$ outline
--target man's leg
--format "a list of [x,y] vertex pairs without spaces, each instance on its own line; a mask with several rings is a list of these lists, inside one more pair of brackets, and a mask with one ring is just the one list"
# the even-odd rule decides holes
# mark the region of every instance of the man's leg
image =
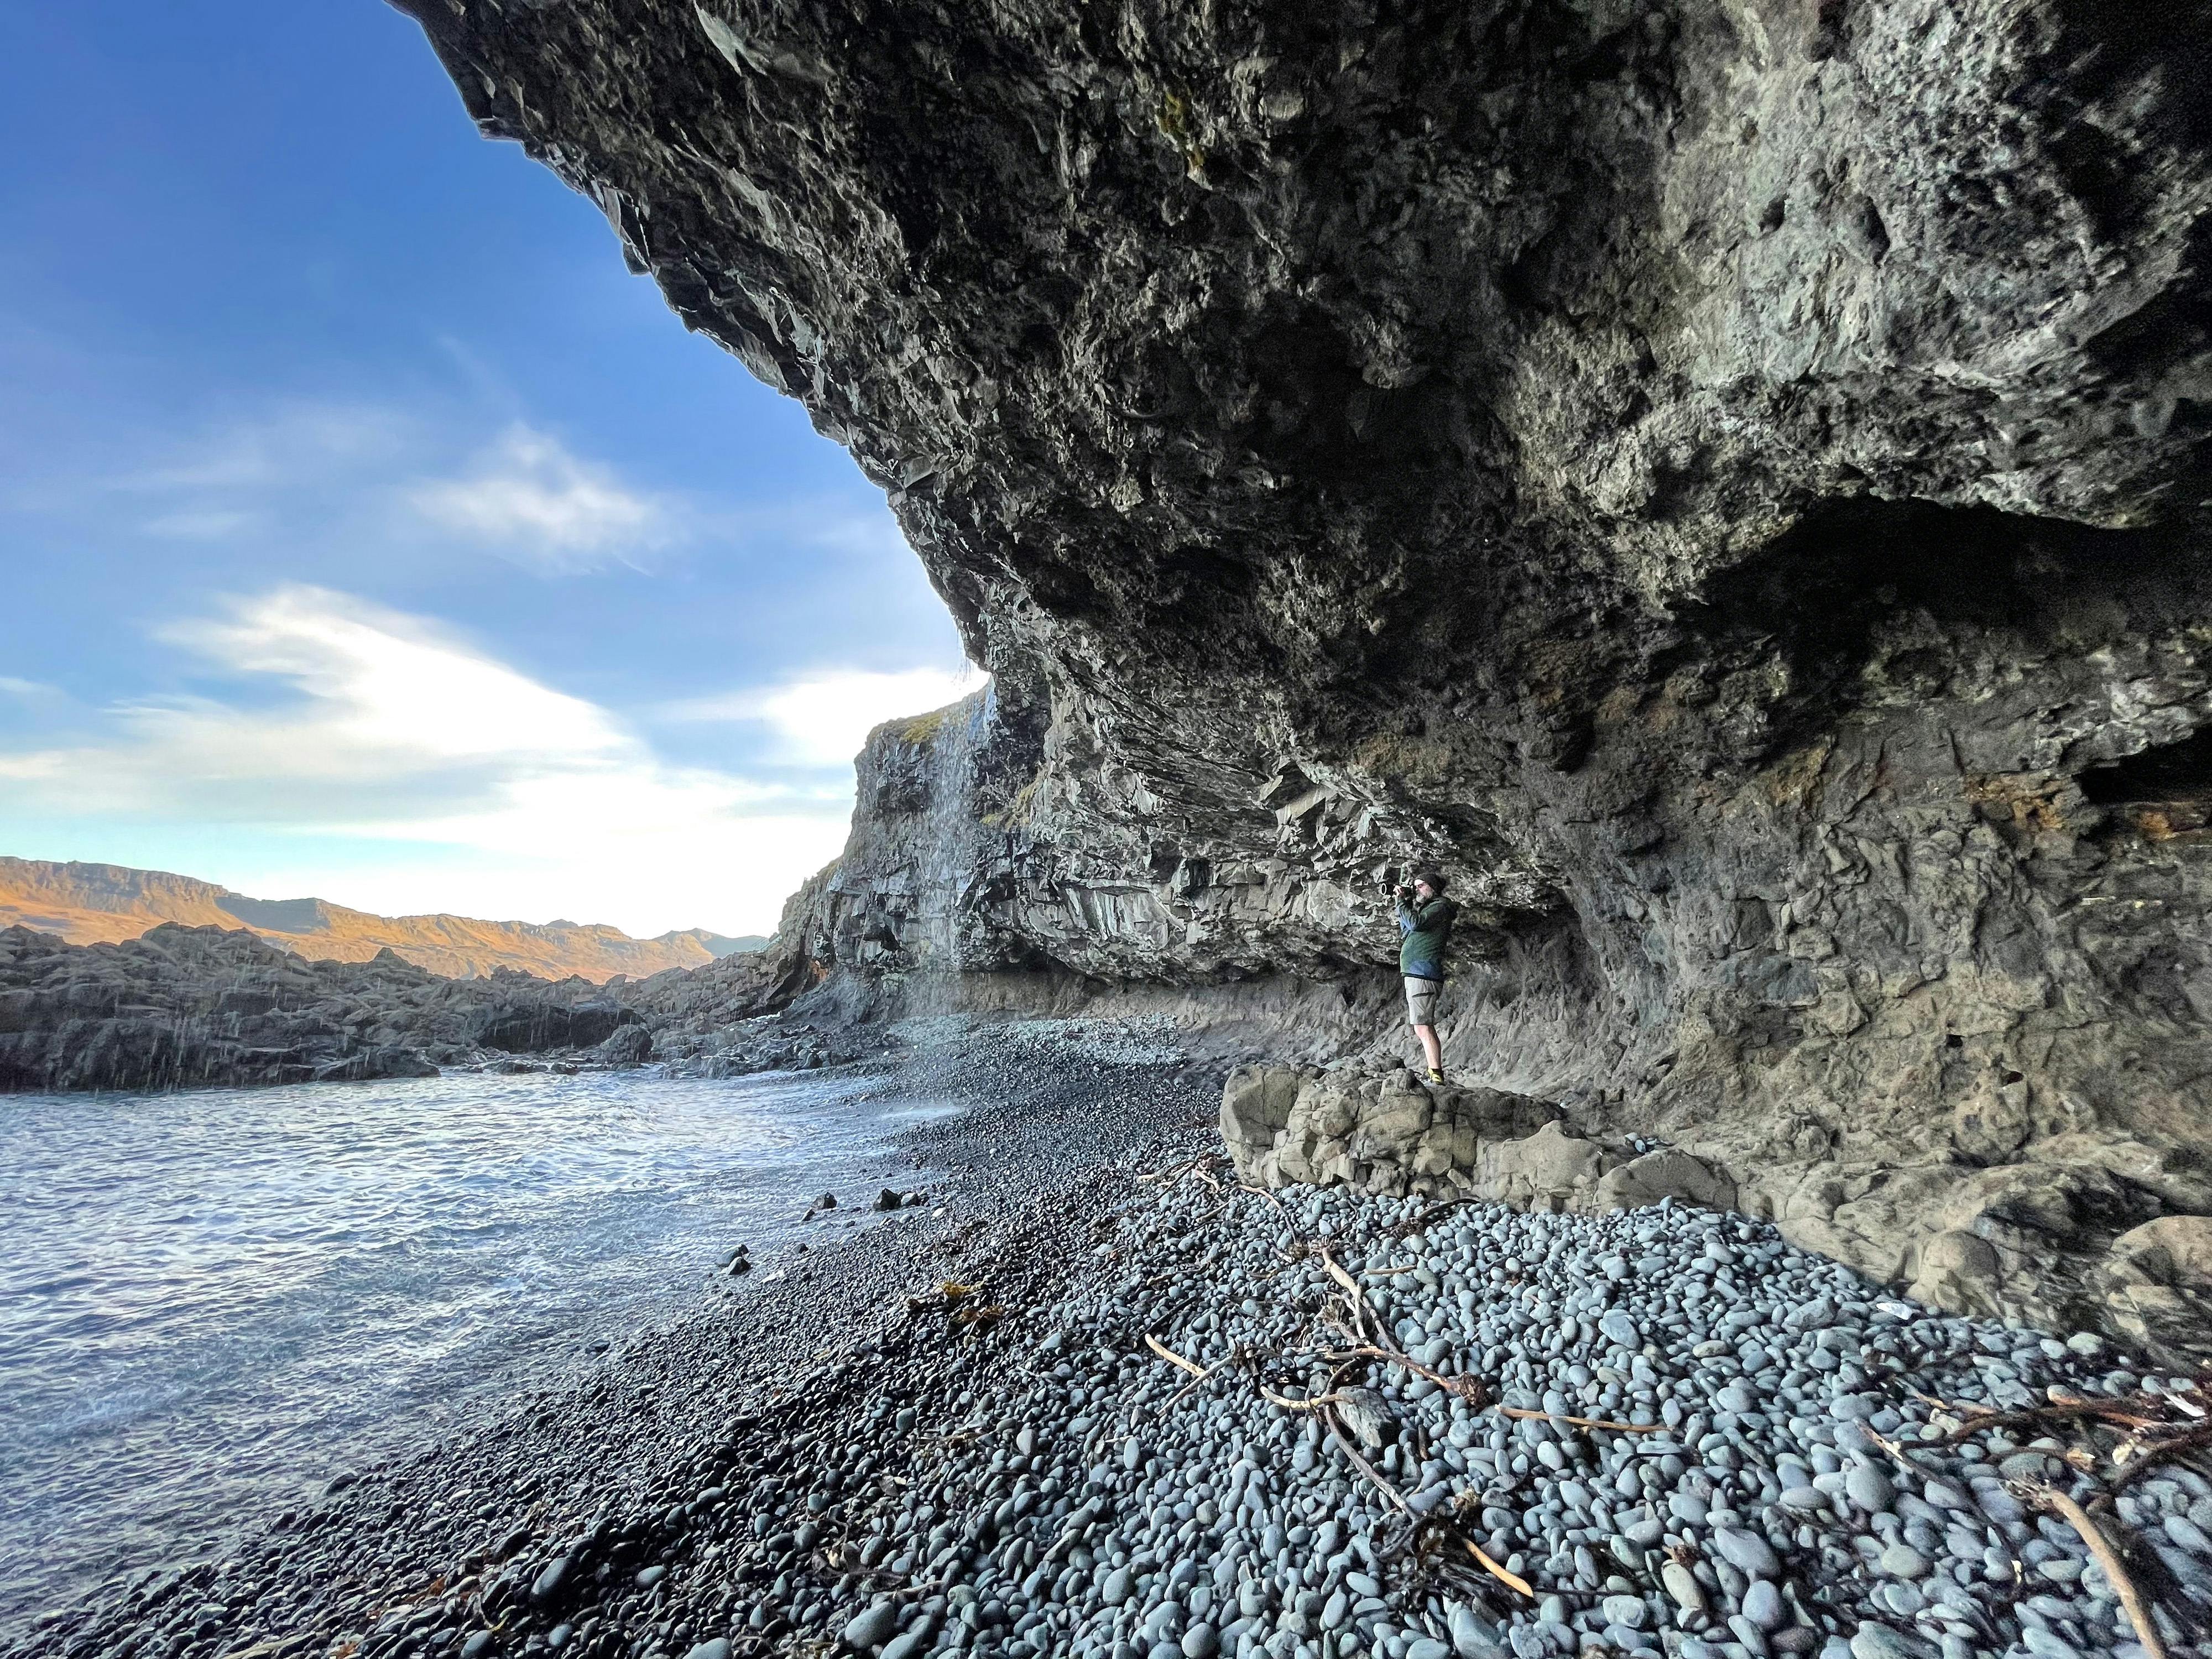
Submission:
[[1433,1025],[1425,1024],[1414,1026],[1413,1030],[1422,1046],[1430,1072],[1434,1076],[1442,1073],[1442,1060],[1441,1045]]
[[1434,1010],[1440,987],[1437,981],[1408,975],[1404,981],[1408,1012],[1408,1022],[1419,1041],[1426,1060],[1430,1080],[1433,1083],[1443,1081],[1441,1047],[1433,1025]]

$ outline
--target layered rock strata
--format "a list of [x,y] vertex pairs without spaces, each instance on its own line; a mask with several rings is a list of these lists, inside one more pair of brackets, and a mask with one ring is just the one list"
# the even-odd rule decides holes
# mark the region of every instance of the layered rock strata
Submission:
[[[1753,1173],[1787,1229],[1894,1277],[1917,1240],[1964,1233],[1992,1306],[2043,1306],[2037,1262],[2203,1205],[2212,985],[2212,636],[2202,459],[2212,386],[2206,6],[2139,12],[2066,0],[1483,0],[1483,3],[936,8],[771,0],[578,0],[556,7],[407,0],[486,131],[520,141],[596,200],[683,318],[794,397],[880,483],[996,690],[967,715],[877,750],[876,788],[917,856],[849,862],[821,895],[805,969],[919,963],[1204,985],[1265,975],[1362,984],[1392,947],[1383,887],[1412,861],[1438,865],[1468,907],[1446,1042],[1458,1074]],[[903,744],[968,803],[905,811]]]
[[0,1091],[140,1090],[435,1075],[441,1064],[499,1062],[499,1055],[608,1045],[606,1064],[634,1063],[650,1051],[636,1012],[580,977],[551,982],[509,970],[460,981],[434,975],[386,951],[368,963],[305,962],[246,932],[163,924],[128,942],[78,946],[23,928],[0,929]]

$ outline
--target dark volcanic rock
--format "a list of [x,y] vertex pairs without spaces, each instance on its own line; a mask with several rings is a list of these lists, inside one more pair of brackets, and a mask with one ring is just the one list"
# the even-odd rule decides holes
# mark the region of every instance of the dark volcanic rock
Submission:
[[599,1040],[636,1016],[580,977],[550,982],[508,969],[476,980],[450,980],[407,963],[388,950],[367,963],[307,962],[244,932],[164,924],[127,943],[76,946],[21,927],[0,930],[0,1091],[140,1089],[437,1075],[425,1053],[460,1059],[495,1020],[507,1036],[525,1029],[548,1032],[547,1048]]
[[477,1044],[511,1053],[595,1046],[605,1042],[623,1025],[636,1023],[638,1016],[631,1010],[611,1002],[560,1003],[538,997],[502,1003],[483,1012],[472,1024],[471,1036]]
[[[1448,1042],[1472,1078],[1696,1146],[1796,1237],[1971,1306],[2038,1309],[2045,1258],[2100,1245],[2160,1209],[2199,1207],[2212,992],[2212,706],[2202,457],[2212,387],[2206,278],[2209,15],[2202,0],[2150,12],[2073,0],[1783,0],[973,8],[588,0],[532,8],[407,0],[488,132],[518,138],[599,202],[681,315],[789,392],[882,483],[996,689],[912,737],[889,727],[871,744],[854,848],[745,984],[787,997],[834,964],[1052,967],[1101,978],[1348,977],[1389,956],[1384,882],[1413,860],[1440,865],[1468,907]],[[1979,1240],[1927,1263],[1916,1252],[1935,1233]]]

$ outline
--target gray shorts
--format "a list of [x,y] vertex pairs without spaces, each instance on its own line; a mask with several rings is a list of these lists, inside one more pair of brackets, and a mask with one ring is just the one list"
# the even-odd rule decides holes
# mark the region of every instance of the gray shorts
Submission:
[[1442,981],[1408,975],[1403,981],[1408,1010],[1409,1024],[1414,1026],[1434,1025],[1437,1002],[1442,988]]

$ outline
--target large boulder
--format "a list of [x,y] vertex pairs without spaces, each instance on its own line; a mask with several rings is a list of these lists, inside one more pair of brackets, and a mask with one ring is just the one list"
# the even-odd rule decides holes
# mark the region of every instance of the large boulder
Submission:
[[1548,1103],[1497,1091],[1427,1085],[1401,1066],[1376,1071],[1253,1066],[1232,1073],[1224,1087],[1221,1119],[1224,1139],[1242,1178],[1258,1184],[1347,1185],[1373,1192],[1448,1194],[1471,1190],[1485,1144],[1525,1136],[1559,1115]]
[[2110,1321],[2118,1330],[2163,1353],[2193,1358],[2202,1356],[2205,1346],[2203,1333],[2212,1327],[2212,1217],[2176,1216],[2158,1218],[2130,1231],[2116,1240],[2099,1286],[2109,1300]]
[[1602,1210],[1640,1207],[1668,1200],[1711,1210],[1731,1211],[1737,1203],[1737,1183],[1726,1171],[1703,1159],[1680,1149],[1667,1148],[1644,1154],[1608,1171],[1600,1179],[1594,1194],[1594,1207]]

